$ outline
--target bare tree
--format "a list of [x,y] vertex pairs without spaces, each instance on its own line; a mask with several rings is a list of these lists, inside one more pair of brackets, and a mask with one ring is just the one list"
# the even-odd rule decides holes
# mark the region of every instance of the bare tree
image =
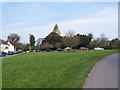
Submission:
[[96,42],[97,46],[105,48],[107,46],[108,46],[109,43],[108,38],[106,38],[104,33],[103,33],[100,35],[101,36],[96,39],[97,44]]
[[80,40],[79,36],[74,34],[76,33],[72,30],[70,30],[66,32],[66,36],[62,38],[62,42],[64,46],[75,47],[79,44]]
[[55,47],[53,45],[48,43],[49,42],[44,42],[46,43],[41,44],[40,48],[43,49],[47,49]]
[[9,33],[8,40],[11,44],[15,45],[19,42],[20,38],[20,36],[18,34],[14,33],[10,34]]
[[108,38],[106,38],[104,33],[103,32],[100,36],[101,42],[100,40],[100,45],[101,47],[105,47],[108,46],[109,43]]
[[75,34],[76,33],[72,30],[68,30],[65,35],[65,36],[69,37],[73,37]]

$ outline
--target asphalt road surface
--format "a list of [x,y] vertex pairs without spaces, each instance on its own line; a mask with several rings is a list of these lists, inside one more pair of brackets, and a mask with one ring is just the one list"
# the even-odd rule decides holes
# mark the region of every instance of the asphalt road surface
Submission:
[[110,56],[108,56],[104,58],[99,62],[97,63],[89,75],[89,76],[86,81],[83,88],[118,88],[118,67],[120,71],[120,66],[118,66],[118,63],[120,64],[120,61],[118,62],[118,56],[120,56],[120,54],[114,54]]
[[9,58],[20,54],[14,54],[12,55],[8,55],[1,57],[0,56],[0,60],[4,59],[5,58]]

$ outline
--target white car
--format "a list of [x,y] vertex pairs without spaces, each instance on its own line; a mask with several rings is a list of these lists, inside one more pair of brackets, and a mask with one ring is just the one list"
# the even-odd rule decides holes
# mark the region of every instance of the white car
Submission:
[[104,48],[97,47],[95,48],[93,49],[95,50],[104,50]]

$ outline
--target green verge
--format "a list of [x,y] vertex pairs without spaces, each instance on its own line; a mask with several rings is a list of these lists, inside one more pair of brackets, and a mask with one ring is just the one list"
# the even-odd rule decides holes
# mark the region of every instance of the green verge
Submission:
[[89,73],[92,68],[98,61],[104,57],[119,52],[116,50],[112,50],[96,51],[90,50],[88,51],[78,51],[69,53],[65,52],[42,52],[24,53],[20,55],[15,56],[10,58],[3,59],[2,62],[2,82],[3,88],[82,88],[83,85]]

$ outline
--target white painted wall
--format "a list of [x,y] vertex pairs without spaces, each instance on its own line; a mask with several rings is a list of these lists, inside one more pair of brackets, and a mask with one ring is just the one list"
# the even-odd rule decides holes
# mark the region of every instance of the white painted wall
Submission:
[[9,45],[9,51],[10,51],[14,52],[15,50],[14,46],[10,43],[8,42],[7,42]]
[[4,52],[8,53],[9,49],[9,45],[5,44],[0,44],[0,51],[4,51]]

